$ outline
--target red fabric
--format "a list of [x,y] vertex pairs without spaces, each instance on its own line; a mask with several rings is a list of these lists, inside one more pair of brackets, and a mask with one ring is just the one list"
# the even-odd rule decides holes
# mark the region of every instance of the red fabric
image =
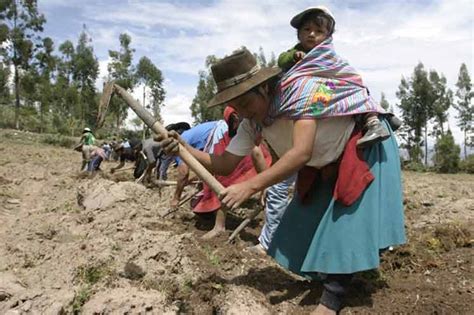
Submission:
[[[245,181],[256,175],[257,172],[253,165],[252,159],[250,155],[248,155],[241,161],[233,172],[227,176],[216,176],[216,179],[225,187]],[[197,213],[206,213],[218,210],[221,206],[220,201],[215,193],[205,184],[202,193],[202,197],[194,207],[193,211]],[[227,131],[223,138],[218,143],[214,145],[214,154],[219,155],[223,153],[230,142],[230,138]],[[271,156],[268,150],[264,145],[259,145],[262,151],[268,167],[271,163]]]
[[[361,130],[355,130],[351,136],[346,146],[338,164],[337,180],[334,189],[333,195],[334,199],[346,206],[352,205],[361,195],[369,184],[373,181],[374,177],[362,155],[362,151],[357,149],[357,140],[363,136]],[[334,163],[319,170],[311,167],[306,166],[298,172],[297,189],[300,198],[304,201],[307,199],[309,190],[316,180],[325,180],[336,172],[332,170]]]
[[237,113],[234,108],[230,107],[231,106],[226,106],[223,113],[224,120],[228,123],[229,123],[230,116],[234,113]]

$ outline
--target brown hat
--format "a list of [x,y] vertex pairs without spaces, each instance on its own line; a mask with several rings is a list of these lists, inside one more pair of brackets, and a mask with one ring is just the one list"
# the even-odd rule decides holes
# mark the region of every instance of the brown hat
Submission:
[[273,77],[281,73],[281,69],[276,67],[266,68],[262,68],[258,65],[255,57],[245,48],[236,51],[229,56],[224,58],[211,67],[213,77],[217,85],[218,93],[209,101],[208,108],[225,103],[244,94],[253,88]]

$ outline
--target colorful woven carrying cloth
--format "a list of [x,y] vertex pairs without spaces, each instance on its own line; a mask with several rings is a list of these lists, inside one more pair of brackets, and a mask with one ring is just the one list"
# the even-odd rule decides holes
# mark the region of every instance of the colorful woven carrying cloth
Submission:
[[364,85],[361,77],[353,67],[346,61],[336,54],[330,37],[314,48],[298,63],[285,74],[279,83],[276,94],[269,111],[270,119],[264,123],[271,124],[273,119],[283,117],[291,119],[312,118],[321,118],[360,114],[370,112],[386,113],[384,109],[370,96],[368,90]]

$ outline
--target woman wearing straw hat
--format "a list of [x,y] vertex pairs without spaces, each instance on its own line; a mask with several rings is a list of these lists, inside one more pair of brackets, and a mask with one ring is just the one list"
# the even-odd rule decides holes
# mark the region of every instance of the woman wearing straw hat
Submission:
[[[367,107],[359,98],[357,104],[351,104],[351,99],[343,99],[337,86],[332,92],[334,101],[325,99],[320,87],[313,91],[304,84],[312,78],[303,77],[289,82],[279,78],[280,70],[276,68],[260,68],[252,54],[244,48],[223,59],[212,67],[212,72],[219,91],[208,106],[227,104],[233,107],[244,119],[240,125],[236,135],[222,155],[214,155],[195,150],[181,142],[205,167],[217,174],[228,174],[263,136],[279,156],[279,160],[266,170],[247,181],[227,187],[220,198],[229,208],[235,208],[255,193],[283,180],[295,172],[299,172],[296,193],[283,216],[267,252],[280,264],[293,272],[311,279],[323,281],[324,290],[315,313],[334,314],[342,308],[342,302],[353,273],[379,267],[379,250],[405,242],[400,163],[396,139],[392,137],[363,151],[357,151],[356,144],[361,135],[352,118],[352,109],[360,113],[358,106]],[[165,152],[176,153],[179,136],[170,132],[171,137],[162,141]],[[325,116],[319,114],[326,109],[339,110],[340,116]],[[361,88],[344,83],[343,91]],[[344,111],[339,106],[341,101],[351,109]],[[314,103],[307,107],[309,97]],[[296,93],[304,90],[306,94]],[[391,130],[384,120],[387,129]]]

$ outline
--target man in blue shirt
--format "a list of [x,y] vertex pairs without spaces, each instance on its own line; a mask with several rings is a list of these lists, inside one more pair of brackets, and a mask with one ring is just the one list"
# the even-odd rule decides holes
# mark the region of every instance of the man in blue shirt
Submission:
[[[207,143],[212,131],[213,131],[217,124],[217,121],[212,121],[199,124],[190,129],[187,130],[181,134],[181,138],[187,143],[194,148],[202,151]],[[170,204],[172,208],[176,207],[178,205],[181,194],[184,188],[187,183],[189,174],[189,167],[184,163],[183,163],[179,157],[176,157],[175,160],[178,165],[178,184],[176,188],[175,195]]]

